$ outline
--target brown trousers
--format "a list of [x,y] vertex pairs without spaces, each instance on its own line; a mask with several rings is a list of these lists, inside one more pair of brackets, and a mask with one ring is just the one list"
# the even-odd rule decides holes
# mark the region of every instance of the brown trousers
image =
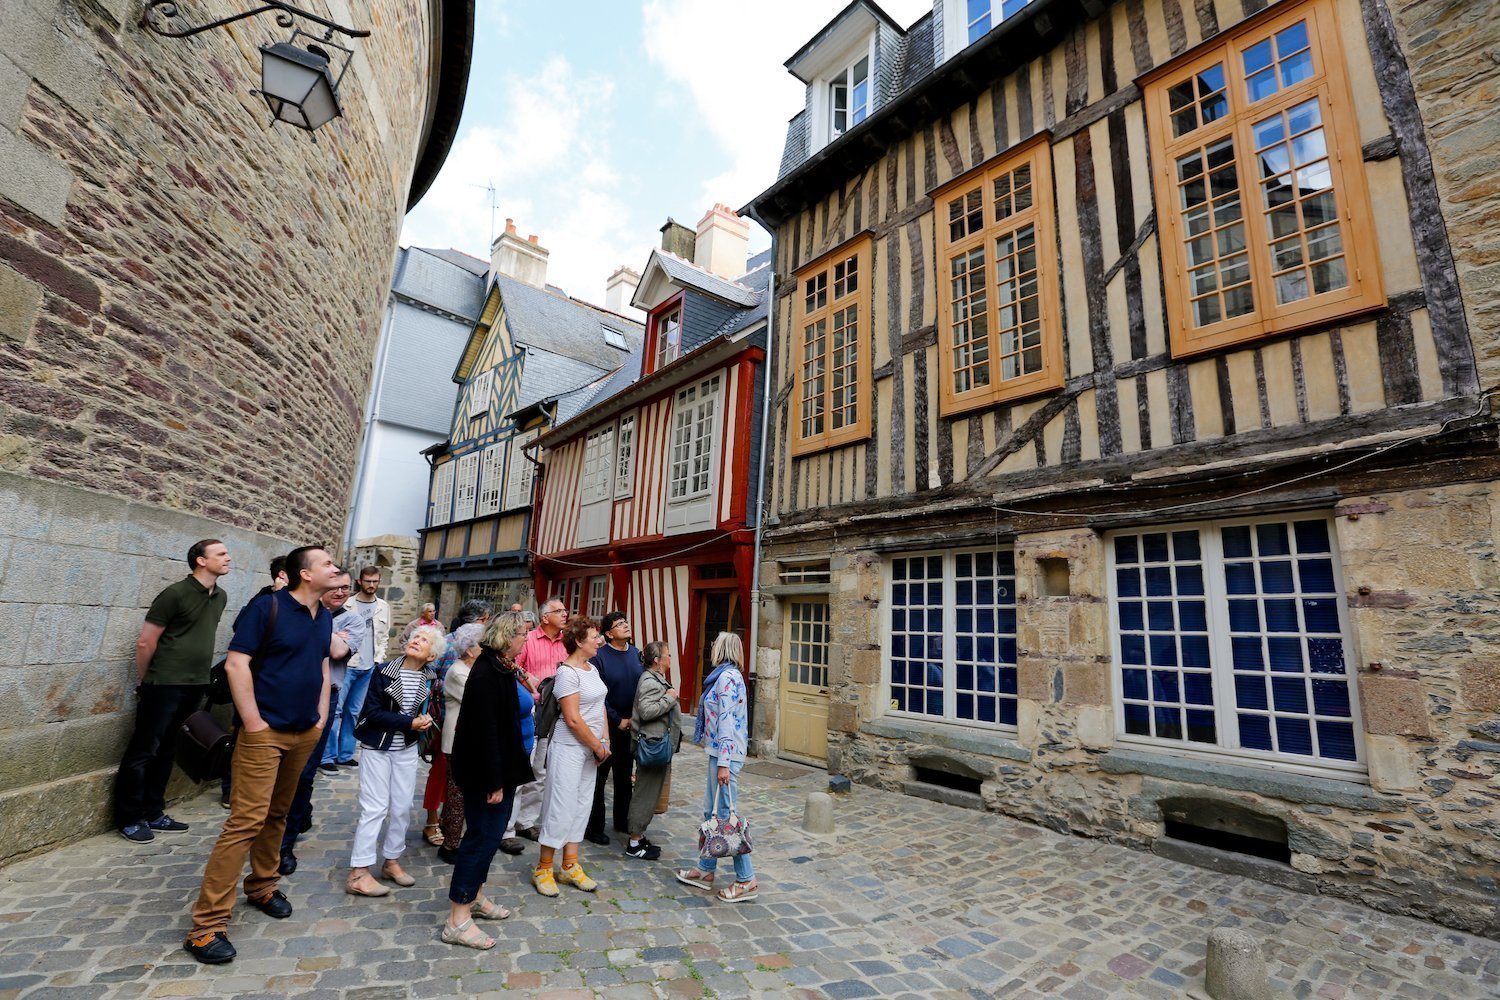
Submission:
[[280,847],[288,813],[300,775],[319,738],[320,730],[313,728],[300,732],[284,732],[268,729],[253,733],[240,729],[232,761],[230,814],[208,859],[199,896],[192,910],[192,937],[227,930],[234,904],[235,889],[248,853],[252,872],[243,882],[247,897],[262,898],[275,889],[279,879]]

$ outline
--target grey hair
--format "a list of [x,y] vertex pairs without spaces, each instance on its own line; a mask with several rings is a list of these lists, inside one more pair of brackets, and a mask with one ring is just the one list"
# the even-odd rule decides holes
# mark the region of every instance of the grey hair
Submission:
[[521,613],[507,612],[495,616],[486,624],[480,642],[482,646],[501,654],[505,653],[514,639],[519,636],[525,636],[529,629],[527,622]]
[[720,632],[714,641],[711,653],[711,659],[714,666],[727,662],[732,663],[743,672],[744,668],[744,657],[742,641],[737,634],[730,632]]
[[448,644],[446,636],[443,630],[435,625],[423,625],[413,630],[411,638],[421,635],[428,636],[431,646],[433,660],[439,659],[446,653]]
[[476,598],[464,601],[460,606],[453,623],[453,628],[476,622],[481,618],[492,615],[494,610],[493,605],[488,601]]
[[475,622],[460,625],[452,634],[449,645],[460,658],[474,648],[480,646],[480,640],[486,626]]

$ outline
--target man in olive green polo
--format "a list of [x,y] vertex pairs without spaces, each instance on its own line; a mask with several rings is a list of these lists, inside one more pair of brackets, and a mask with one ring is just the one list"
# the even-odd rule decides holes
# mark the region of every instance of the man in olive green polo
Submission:
[[155,832],[181,832],[189,827],[164,813],[166,787],[171,774],[176,734],[186,717],[202,706],[212,664],[217,627],[228,598],[217,581],[230,570],[231,558],[225,545],[217,539],[203,539],[190,547],[187,558],[191,573],[159,593],[148,610],[136,645],[137,697],[135,727],[120,764],[115,789],[115,821],[122,836],[135,843],[151,842]]

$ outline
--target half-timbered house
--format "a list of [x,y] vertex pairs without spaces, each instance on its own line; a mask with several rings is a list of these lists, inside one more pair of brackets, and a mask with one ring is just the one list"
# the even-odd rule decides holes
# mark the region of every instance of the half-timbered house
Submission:
[[537,593],[562,597],[570,608],[597,618],[608,610],[624,610],[632,622],[638,646],[657,639],[668,642],[675,652],[680,694],[689,705],[696,699],[715,636],[729,630],[746,637],[753,576],[769,254],[746,261],[748,224],[720,204],[706,214],[695,232],[670,221],[664,229],[664,248],[650,254],[633,302],[648,315],[643,351],[634,369],[622,369],[581,412],[537,437],[542,473],[533,546]]
[[855,0],[786,63],[809,89],[788,133],[780,176],[748,209],[774,233],[774,303],[755,740],[762,752],[826,761],[831,770],[912,794],[972,805],[1493,933],[1499,929],[1500,640],[1494,529],[1500,506],[1492,393],[1500,371],[1497,199],[1485,156],[1500,143],[1494,115],[1465,106],[1463,94],[1495,93],[1496,20],[1475,7],[1392,0],[946,0],[904,29],[867,0]]
[[521,240],[508,219],[506,232],[496,241],[494,263],[485,301],[451,378],[459,387],[447,440],[425,451],[432,465],[427,522],[422,534],[418,568],[423,586],[436,595],[441,614],[451,615],[462,600],[479,596],[500,605],[533,604],[529,547],[535,464],[525,448],[550,426],[574,413],[612,375],[641,354],[642,324],[616,312],[586,303],[546,284],[547,252],[532,238]]

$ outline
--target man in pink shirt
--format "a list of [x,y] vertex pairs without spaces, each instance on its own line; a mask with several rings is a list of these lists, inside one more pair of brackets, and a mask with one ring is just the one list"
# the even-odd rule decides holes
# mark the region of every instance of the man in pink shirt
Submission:
[[[559,663],[567,659],[567,653],[559,634],[569,615],[563,601],[553,598],[541,604],[541,625],[527,634],[523,647],[516,659],[516,664],[526,671],[537,683],[555,675]],[[532,759],[532,765],[536,780],[519,788],[516,793],[516,806],[502,846],[509,853],[518,853],[516,837],[537,841],[543,790],[545,786],[548,741],[545,734],[537,732]]]

